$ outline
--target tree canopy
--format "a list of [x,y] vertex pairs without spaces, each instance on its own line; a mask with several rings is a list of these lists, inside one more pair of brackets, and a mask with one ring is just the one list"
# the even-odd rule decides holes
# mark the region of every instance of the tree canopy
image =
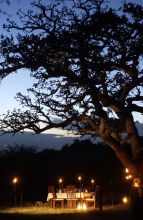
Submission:
[[[0,74],[1,78],[5,77],[9,74],[23,68],[30,71],[31,75],[35,79],[35,83],[32,88],[28,89],[29,95],[17,94],[17,99],[23,107],[23,111],[19,109],[12,112],[8,111],[6,115],[1,118],[1,130],[9,129],[16,132],[27,128],[39,133],[51,128],[56,127],[66,128],[81,134],[90,134],[93,136],[100,136],[104,141],[108,145],[115,151],[117,156],[125,166],[129,167],[132,173],[143,176],[142,169],[138,168],[143,166],[143,157],[141,153],[141,141],[135,123],[133,116],[133,112],[143,113],[143,92],[142,88],[143,84],[143,69],[142,65],[143,57],[143,6],[131,3],[124,3],[120,9],[116,11],[106,5],[104,0],[80,0],[73,2],[73,8],[62,7],[58,4],[45,5],[41,1],[33,3],[35,10],[29,10],[25,13],[19,10],[19,17],[22,23],[21,26],[12,21],[4,27],[9,31],[15,28],[18,32],[17,36],[1,36],[1,53]],[[124,146],[125,142],[130,142],[131,146],[131,150],[130,155]]]

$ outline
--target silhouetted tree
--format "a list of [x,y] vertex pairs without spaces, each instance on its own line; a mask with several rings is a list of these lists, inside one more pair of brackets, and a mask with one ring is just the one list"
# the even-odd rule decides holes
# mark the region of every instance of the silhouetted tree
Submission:
[[[139,135],[134,121],[133,112],[143,113],[142,100],[143,102],[143,70],[142,66],[143,50],[143,6],[125,2],[119,12],[105,6],[104,0],[80,0],[73,2],[73,8],[61,7],[54,5],[46,5],[41,2],[32,4],[35,6],[35,12],[30,10],[26,13],[19,12],[19,17],[22,23],[21,27],[11,20],[6,27],[9,31],[13,28],[19,32],[16,38],[12,37],[3,37],[1,44],[1,52],[2,58],[0,68],[0,76],[4,77],[11,73],[23,68],[30,70],[31,74],[37,81],[28,91],[32,94],[32,98],[18,93],[17,98],[23,106],[27,108],[25,111],[15,110],[6,114],[1,120],[1,129],[7,129],[8,128],[15,132],[28,128],[38,133],[54,127],[66,128],[80,134],[90,134],[95,137],[100,136],[106,144],[112,148],[125,167],[128,167],[133,176],[143,179],[143,153]],[[126,142],[130,142],[131,148],[130,155],[124,146]]]
[[26,154],[24,155],[31,154],[35,154],[37,152],[37,148],[34,146],[27,146],[21,145],[23,146],[16,145],[14,146],[8,146],[3,149],[1,153],[3,154],[1,155],[15,155],[13,154],[18,155],[24,154],[22,155]]
[[[76,144],[69,145],[68,149],[63,150],[45,149],[41,151],[37,151],[33,149],[33,147],[30,148],[22,146],[9,147],[5,150],[0,150],[0,176],[1,180],[0,195],[0,204],[6,201],[8,205],[12,201],[13,205],[13,187],[12,180],[16,175],[19,179],[18,189],[17,187],[20,196],[20,192],[23,192],[23,202],[41,200],[45,201],[47,195],[47,191],[48,185],[54,185],[57,189],[59,186],[57,180],[61,174],[64,179],[64,187],[69,184],[73,184],[79,188],[79,184],[77,181],[77,176],[82,173],[84,181],[84,188],[91,188],[91,179],[93,176],[96,180],[96,184],[102,183],[108,196],[110,191],[109,186],[109,182],[111,177],[114,185],[113,192],[119,192],[116,196],[117,201],[119,201],[119,194],[125,190],[125,185],[120,177],[122,172],[122,168],[121,164],[117,161],[114,153],[109,147],[105,146],[94,145],[89,142],[89,148],[87,145],[82,152],[81,147],[78,151],[76,148]],[[77,141],[80,146],[83,144],[83,141]],[[89,141],[85,139],[85,144]],[[19,196],[18,199],[19,202]]]

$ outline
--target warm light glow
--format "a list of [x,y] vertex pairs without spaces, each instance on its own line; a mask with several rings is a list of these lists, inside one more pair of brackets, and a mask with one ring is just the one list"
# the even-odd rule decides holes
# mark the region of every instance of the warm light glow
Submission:
[[134,185],[134,187],[139,187],[139,184],[135,182]]
[[130,174],[124,178],[126,178],[126,180],[132,179],[132,175]]
[[140,186],[140,179],[138,178],[134,178],[133,186],[137,188]]
[[127,167],[125,170],[125,173],[129,173],[129,169]]
[[18,182],[18,178],[15,177],[12,182],[14,183],[12,184],[16,184]]
[[80,201],[77,205],[77,209],[80,210],[86,210],[87,208],[87,207],[86,203],[81,204]]
[[78,176],[78,180],[81,181],[82,179],[82,177],[80,176]]
[[[38,216],[39,215],[43,215],[43,207],[39,207],[33,206],[32,205],[27,207],[26,206],[20,207],[7,207],[3,208],[2,213],[7,214],[5,215],[10,214],[10,215],[13,214],[17,213],[21,215],[22,215],[26,214],[31,215],[35,214],[34,215],[38,217],[35,219],[39,219]],[[44,215],[47,214],[47,215],[52,214],[57,214],[55,215],[64,214],[76,214],[80,212],[85,212],[89,209],[83,210],[84,209],[78,210],[80,209],[67,208],[69,209],[65,208],[53,208],[47,207],[49,208],[44,209]],[[68,220],[68,218],[64,218],[67,220]]]
[[124,204],[128,203],[128,199],[125,195],[125,198],[124,196],[122,200]]
[[127,176],[129,177],[130,180],[132,177],[132,175]]
[[94,184],[95,182],[95,180],[93,179],[91,179],[91,183]]
[[63,179],[61,177],[59,180],[60,185],[63,181]]
[[81,210],[82,208],[81,203],[78,203],[77,205],[77,209]]
[[87,208],[86,203],[83,203],[83,207],[82,207],[85,211]]

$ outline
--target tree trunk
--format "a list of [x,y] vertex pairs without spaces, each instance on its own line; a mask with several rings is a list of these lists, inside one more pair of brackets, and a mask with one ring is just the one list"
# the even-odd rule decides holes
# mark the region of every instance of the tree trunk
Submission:
[[140,145],[140,140],[139,136],[138,131],[133,120],[133,116],[131,115],[126,119],[125,123],[125,127],[127,132],[128,133],[131,146],[132,159],[135,160],[137,156],[138,150],[139,150],[141,146]]
[[105,143],[111,148],[113,149],[116,154],[117,157],[121,162],[124,166],[125,167],[127,167],[130,171],[132,174],[136,174],[136,166],[132,159],[129,156],[127,152],[123,149],[123,145],[119,144],[121,143],[119,142],[112,137],[111,136],[106,139],[104,139]]
[[[141,156],[135,160],[134,160],[131,158],[129,156],[125,150],[124,150],[122,145],[116,140],[112,137],[107,138],[109,139],[105,139],[105,143],[108,145],[115,151],[116,155],[123,165],[128,168],[130,172],[133,176],[133,181],[130,190],[130,214],[131,220],[142,220],[143,218],[143,155],[139,155]],[[132,138],[132,145],[134,142],[136,146],[133,149],[137,151],[138,140],[137,142],[136,135],[133,135]],[[130,128],[130,132],[132,127],[132,125]],[[139,182],[134,182],[137,181]]]
[[133,187],[131,188],[130,197],[130,210],[131,220],[142,220],[143,218],[143,189],[141,188]]

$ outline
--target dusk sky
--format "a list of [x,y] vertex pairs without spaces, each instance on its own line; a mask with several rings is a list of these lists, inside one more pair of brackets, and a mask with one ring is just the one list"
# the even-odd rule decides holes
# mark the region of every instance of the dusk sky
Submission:
[[[143,82],[143,0],[0,0],[0,131],[0,220],[7,219],[22,220],[34,220],[38,219],[43,220],[115,220],[140,220],[143,215]],[[58,3],[56,8],[52,5]],[[135,5],[127,3],[140,4]]]
[[[17,92],[23,92],[24,94],[28,93],[26,91],[26,89],[31,87],[33,83],[33,79],[29,77],[29,75],[27,71],[22,71],[22,70],[15,74],[15,73],[10,75],[3,80],[0,86],[0,104],[1,114],[5,113],[8,110],[13,110],[11,109],[20,107],[19,104],[14,98]],[[11,17],[8,17],[12,20],[15,20],[16,18],[16,13],[19,8],[23,9],[25,11],[31,7],[29,3],[33,1],[27,0],[23,0],[25,1],[19,0],[12,0],[10,5],[2,4],[1,5],[2,10],[7,12],[7,14]],[[109,0],[111,6],[112,4],[113,8],[118,8],[120,5],[121,0]],[[6,22],[6,15],[1,15],[0,24],[2,27],[2,24]],[[130,0],[130,2],[138,3],[143,4],[143,1],[141,0]],[[65,4],[69,4],[67,3],[71,1],[65,1],[64,5]],[[5,33],[4,32],[1,26],[1,33]],[[48,3],[50,0],[45,0],[43,1]],[[137,120],[139,120],[139,117],[137,117]],[[54,0],[51,0],[52,3]]]
[[[26,94],[26,89],[31,87],[33,83],[33,79],[29,77],[29,75],[27,71],[20,71],[19,73],[15,74],[15,73],[10,75],[3,80],[0,87],[0,104],[1,114],[6,112],[7,110],[11,110],[14,108],[20,107],[19,104],[14,98],[17,92],[22,92]],[[31,0],[23,0],[25,1],[19,0],[12,0],[10,5],[2,4],[1,5],[2,10],[7,12],[7,14],[9,14],[11,20],[15,20],[16,18],[16,13],[19,8],[20,8],[25,11],[31,7],[30,4]],[[118,8],[120,5],[121,0],[109,0],[111,6],[112,4],[113,8]],[[1,15],[0,24],[2,26],[3,23],[6,22],[6,15]],[[138,3],[143,4],[143,1],[141,0],[130,0],[130,2]],[[54,0],[45,0],[42,2],[54,2]],[[64,4],[69,4],[67,3],[71,1],[66,0]],[[1,27],[1,32],[2,34],[4,32]]]
[[[22,92],[23,94],[27,94],[26,89],[31,87],[33,83],[33,79],[29,77],[29,73],[26,71],[21,70],[18,73],[14,74],[16,73],[11,74],[3,80],[0,86],[0,114],[6,113],[7,110],[11,110],[14,108],[20,108],[19,104],[14,98],[17,92]],[[11,0],[10,6],[5,3],[4,3],[0,5],[1,10],[6,12],[11,20],[17,20],[16,13],[19,8],[20,8],[25,11],[31,8],[30,3],[33,1],[27,0],[23,0],[25,1],[19,0]],[[109,0],[109,2],[112,7],[117,9],[120,5],[121,0]],[[0,22],[1,28],[1,34],[6,32],[2,29],[2,26],[6,21],[7,16],[5,14],[1,14],[1,18]],[[143,4],[143,0],[130,0],[130,2],[139,3],[139,4]],[[139,119],[141,118],[139,114],[137,116],[137,113],[135,119],[141,122],[142,124],[142,120]],[[70,1],[64,1],[63,5],[64,4],[69,4]],[[46,2],[50,2],[50,0],[44,0],[45,4]],[[51,0],[52,3],[55,0]],[[53,132],[52,130],[51,133]],[[60,133],[61,135],[61,130]]]

